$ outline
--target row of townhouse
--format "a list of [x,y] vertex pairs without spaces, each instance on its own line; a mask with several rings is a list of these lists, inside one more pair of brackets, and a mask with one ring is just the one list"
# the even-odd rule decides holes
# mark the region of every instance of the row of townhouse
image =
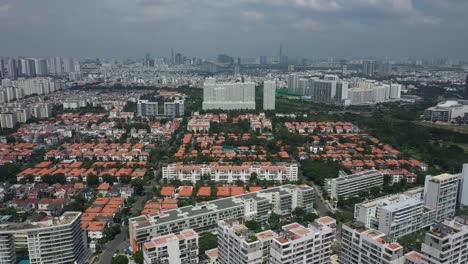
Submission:
[[255,164],[238,166],[232,165],[208,165],[204,164],[196,165],[183,165],[174,163],[162,168],[162,176],[164,179],[173,180],[190,181],[194,183],[198,181],[204,176],[209,176],[211,180],[218,182],[232,183],[238,180],[244,181],[248,181],[253,173],[257,174],[258,179],[272,180],[281,182],[286,181],[297,181],[298,177],[298,165],[290,163],[280,163],[272,165],[265,165]]

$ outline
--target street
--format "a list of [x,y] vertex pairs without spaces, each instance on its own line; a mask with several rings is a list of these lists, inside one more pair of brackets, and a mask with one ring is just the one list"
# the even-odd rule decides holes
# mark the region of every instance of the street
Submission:
[[[126,225],[121,227],[121,233],[115,236],[113,240],[108,242],[102,250],[102,252],[99,257],[99,264],[110,264],[112,260],[112,257],[118,250],[121,254],[130,244],[128,238],[128,222]],[[138,196],[136,200],[130,207],[131,215],[135,215],[138,209],[143,207],[144,203],[146,199],[146,195]],[[145,194],[149,191],[155,186],[157,186],[156,179],[152,179],[145,187]],[[154,172],[155,178],[160,172],[160,167]]]

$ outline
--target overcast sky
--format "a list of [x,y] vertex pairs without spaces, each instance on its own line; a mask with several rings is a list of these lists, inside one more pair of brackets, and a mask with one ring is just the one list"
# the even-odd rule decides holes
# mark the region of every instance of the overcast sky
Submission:
[[123,56],[142,57],[148,52],[155,56],[170,56],[170,48],[185,55],[213,57],[220,52],[236,56],[255,57],[261,55],[277,55],[281,42],[285,53],[291,57],[358,57],[362,56],[395,57],[468,57],[468,0],[0,0],[0,56],[62,56],[91,57]]

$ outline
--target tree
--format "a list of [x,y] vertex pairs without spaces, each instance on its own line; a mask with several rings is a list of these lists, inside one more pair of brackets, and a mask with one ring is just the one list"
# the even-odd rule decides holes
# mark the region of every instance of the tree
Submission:
[[245,226],[249,229],[255,232],[256,233],[261,231],[261,226],[257,221],[251,220],[253,221],[249,221],[245,222]]
[[292,212],[292,214],[296,220],[296,221],[300,221],[298,222],[304,221],[304,219],[306,215],[306,214],[305,210],[301,207],[296,207]]
[[114,264],[128,264],[129,262],[128,258],[124,255],[119,255],[113,259],[111,263]]
[[133,255],[133,259],[136,264],[143,264],[144,262],[144,260],[143,251],[139,250],[140,251],[136,251]]
[[124,184],[128,184],[132,181],[131,180],[130,176],[126,175],[121,175],[120,178],[120,182]]
[[144,187],[144,183],[142,179],[135,179],[131,181],[132,188],[133,186],[134,188],[135,194],[140,195],[144,194],[143,193]]
[[370,193],[373,197],[377,197],[380,193],[380,189],[381,191],[380,187],[376,186],[375,186],[370,189]]
[[280,226],[281,216],[275,213],[271,213],[268,219],[268,223],[271,229],[279,229]]
[[200,254],[203,254],[205,251],[218,247],[217,236],[209,232],[204,232],[206,233],[202,233],[199,237],[199,250]]
[[87,177],[87,184],[90,186],[97,186],[99,183],[99,179],[96,175],[92,174],[89,174]]

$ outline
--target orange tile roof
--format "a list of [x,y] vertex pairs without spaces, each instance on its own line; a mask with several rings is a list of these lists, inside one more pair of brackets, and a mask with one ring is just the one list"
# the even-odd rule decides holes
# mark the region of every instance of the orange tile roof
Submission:
[[164,186],[163,188],[162,186],[161,193],[160,191],[161,196],[165,197],[168,196],[172,196],[175,190],[175,187],[171,186]]
[[211,187],[200,187],[198,191],[197,196],[202,196],[206,197],[211,195]]

